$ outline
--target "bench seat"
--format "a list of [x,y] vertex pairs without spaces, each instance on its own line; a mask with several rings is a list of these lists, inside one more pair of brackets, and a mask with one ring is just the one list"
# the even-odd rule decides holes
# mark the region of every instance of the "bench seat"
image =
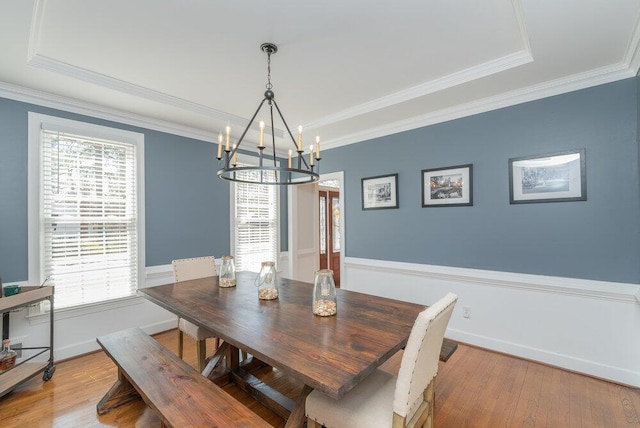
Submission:
[[172,427],[211,427],[215,426],[252,427],[269,427],[269,424],[215,384],[206,378],[162,345],[138,328],[132,328],[96,338],[99,344],[118,367],[118,379],[110,390],[97,405],[97,413],[102,415],[121,405],[141,397],[148,406],[155,410],[161,418],[163,426]]

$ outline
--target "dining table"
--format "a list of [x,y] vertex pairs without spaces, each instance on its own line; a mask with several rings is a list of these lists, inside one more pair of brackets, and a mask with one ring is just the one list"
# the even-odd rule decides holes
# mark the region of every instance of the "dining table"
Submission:
[[[302,427],[305,419],[304,404],[306,397],[314,388],[337,400],[341,398],[383,363],[405,346],[417,315],[425,309],[423,305],[337,288],[337,314],[325,317],[314,315],[312,310],[313,285],[306,282],[278,277],[277,282],[279,294],[275,300],[260,300],[255,282],[256,273],[241,271],[236,273],[236,287],[219,287],[218,277],[209,277],[139,289],[144,297],[178,316],[214,333],[224,342],[209,359],[202,374],[219,383],[234,382],[286,420],[286,427]],[[251,374],[252,369],[265,365],[274,367],[305,385],[297,398],[292,398],[273,390]],[[240,360],[241,352],[251,357]]]

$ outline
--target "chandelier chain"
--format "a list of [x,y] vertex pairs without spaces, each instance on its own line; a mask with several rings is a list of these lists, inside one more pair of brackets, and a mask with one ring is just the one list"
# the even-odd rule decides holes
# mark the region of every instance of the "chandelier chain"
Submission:
[[271,82],[271,65],[270,67],[271,61],[271,51],[267,49],[267,80],[266,89],[270,91],[273,87],[273,86]]

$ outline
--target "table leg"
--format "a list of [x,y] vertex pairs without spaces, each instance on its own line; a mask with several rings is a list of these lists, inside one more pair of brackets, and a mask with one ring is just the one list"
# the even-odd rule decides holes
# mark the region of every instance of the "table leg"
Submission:
[[227,369],[231,370],[232,371],[237,369],[240,365],[240,349],[234,346],[230,345],[229,346],[227,354]]
[[219,346],[213,356],[209,360],[207,364],[202,372],[202,376],[209,377],[227,355],[230,347],[232,347],[226,342]]
[[310,393],[313,389],[305,384],[303,388],[296,400],[296,406],[287,420],[284,428],[303,427],[306,420],[305,409],[306,398]]

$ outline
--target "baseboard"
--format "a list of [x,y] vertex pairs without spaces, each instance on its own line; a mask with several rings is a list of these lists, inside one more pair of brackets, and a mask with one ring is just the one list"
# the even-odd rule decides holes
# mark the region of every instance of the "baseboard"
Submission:
[[571,371],[584,374],[605,380],[636,388],[640,386],[640,373],[582,359],[541,349],[531,347],[520,344],[504,341],[489,337],[470,333],[454,329],[447,329],[446,337],[457,342],[474,346],[524,359],[541,363]]

